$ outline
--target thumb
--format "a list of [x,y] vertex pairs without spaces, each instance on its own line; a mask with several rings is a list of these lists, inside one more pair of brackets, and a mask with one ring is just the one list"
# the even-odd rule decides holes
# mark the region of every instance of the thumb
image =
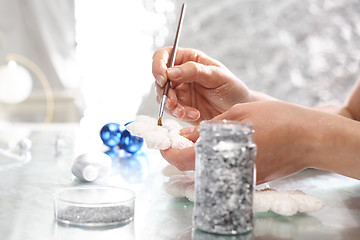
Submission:
[[241,121],[245,121],[248,117],[249,110],[251,110],[251,107],[253,103],[239,103],[241,104],[236,104],[234,105],[229,109],[221,114],[218,115],[211,120],[217,121],[215,120],[228,120]]
[[197,142],[196,141],[199,137],[199,125],[195,127],[190,127],[181,129],[180,131],[180,135],[186,138],[187,138],[193,142]]
[[[247,113],[250,108],[251,110],[251,103],[244,103],[240,104],[237,104],[233,105],[230,109],[219,115],[211,119],[210,121],[227,120],[240,121],[240,122],[248,120],[248,118]],[[200,125],[195,126],[197,127],[190,127],[184,128],[180,130],[180,135],[184,136],[185,137],[194,142],[199,138],[200,132],[199,134]]]

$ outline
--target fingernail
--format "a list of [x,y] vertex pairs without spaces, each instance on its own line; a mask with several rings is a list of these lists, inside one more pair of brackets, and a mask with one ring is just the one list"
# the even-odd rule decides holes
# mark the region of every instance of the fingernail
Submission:
[[199,112],[197,111],[189,111],[187,114],[188,117],[192,119],[197,119],[199,116]]
[[181,109],[178,107],[176,108],[175,109],[172,113],[176,118],[180,118],[181,116]]
[[194,131],[195,128],[193,127],[188,127],[186,128],[180,129],[180,135],[184,136],[184,137],[190,134]]
[[182,72],[181,68],[177,67],[175,67],[167,69],[167,72],[168,76],[172,77],[173,78],[177,78],[181,77],[182,73]]
[[165,83],[164,78],[162,75],[158,75],[155,79],[158,85],[160,85],[160,87],[163,87],[164,85],[164,81]]

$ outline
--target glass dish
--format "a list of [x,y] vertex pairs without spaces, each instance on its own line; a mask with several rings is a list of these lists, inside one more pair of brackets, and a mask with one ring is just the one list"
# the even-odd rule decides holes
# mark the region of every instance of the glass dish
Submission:
[[80,186],[78,187],[70,187],[57,190],[54,195],[55,219],[59,222],[64,224],[88,227],[95,227],[119,225],[124,225],[132,221],[134,216],[135,193],[130,190],[118,187],[102,186]]

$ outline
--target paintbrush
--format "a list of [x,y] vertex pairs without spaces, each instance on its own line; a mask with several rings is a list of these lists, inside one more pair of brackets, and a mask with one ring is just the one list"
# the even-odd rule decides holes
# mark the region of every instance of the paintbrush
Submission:
[[[169,68],[174,66],[176,55],[178,44],[179,39],[183,21],[184,14],[185,14],[186,5],[185,2],[182,6],[181,12],[179,20],[176,34],[173,46],[169,60],[167,66]],[[165,84],[163,93],[160,105],[160,109],[159,113],[158,124],[160,126],[162,126],[162,119],[164,112],[165,103],[167,98],[167,96],[170,86],[170,81],[168,78]]]

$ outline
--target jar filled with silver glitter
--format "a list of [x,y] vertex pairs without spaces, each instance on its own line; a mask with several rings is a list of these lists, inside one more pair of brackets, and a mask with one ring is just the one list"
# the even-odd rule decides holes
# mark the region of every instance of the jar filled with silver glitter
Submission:
[[253,213],[252,209],[253,201],[253,190],[255,178],[254,170],[255,168],[254,163],[256,152],[256,146],[252,139],[253,132],[251,124],[225,120],[223,121],[203,121],[200,125],[200,137],[195,145],[196,153],[195,182],[195,204],[193,218],[195,227],[203,231],[220,234],[239,234],[251,231],[253,227]]

